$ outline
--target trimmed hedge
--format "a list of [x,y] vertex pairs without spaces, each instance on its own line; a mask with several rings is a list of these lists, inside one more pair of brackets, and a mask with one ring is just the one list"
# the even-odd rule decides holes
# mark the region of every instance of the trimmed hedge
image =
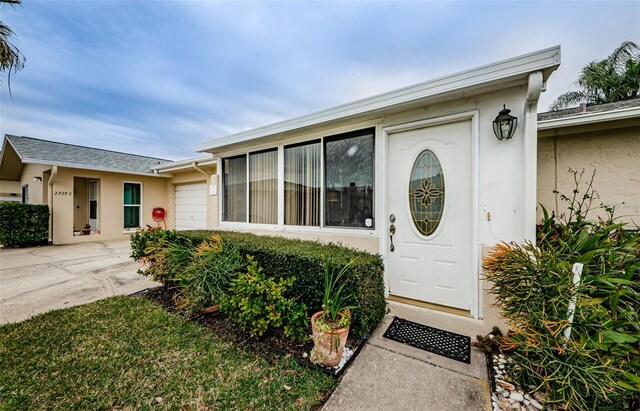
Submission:
[[[374,330],[386,313],[386,303],[384,294],[383,263],[380,256],[335,244],[325,244],[319,242],[226,231],[194,230],[177,232],[177,236],[190,239],[195,246],[215,234],[219,234],[224,243],[233,246],[244,256],[252,255],[259,263],[267,277],[281,278],[296,277],[295,281],[288,291],[289,295],[306,304],[311,313],[321,310],[324,288],[325,267],[335,270],[339,270],[352,261],[345,278],[347,283],[344,293],[352,295],[354,307],[351,331],[355,337],[365,338]],[[132,245],[132,256],[141,256],[145,254],[144,249],[137,249],[147,243],[138,239]]]
[[9,247],[23,247],[47,244],[48,240],[49,218],[49,209],[47,205],[26,204],[19,202],[0,202],[0,244]]

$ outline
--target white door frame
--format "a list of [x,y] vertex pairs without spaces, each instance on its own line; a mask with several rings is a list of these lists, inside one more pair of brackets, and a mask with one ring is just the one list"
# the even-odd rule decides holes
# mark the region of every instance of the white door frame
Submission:
[[[383,166],[379,181],[382,181],[384,189],[379,191],[384,194],[380,197],[381,211],[377,219],[380,232],[380,250],[384,260],[388,262],[389,252],[389,227],[388,214],[389,206],[388,202],[389,183],[388,179],[389,161],[388,155],[389,145],[389,136],[395,133],[431,126],[446,124],[460,121],[471,120],[471,143],[472,161],[471,170],[472,174],[471,217],[471,252],[472,268],[469,280],[471,284],[471,315],[475,318],[482,318],[480,287],[480,266],[479,219],[478,215],[479,203],[479,110],[473,110],[464,112],[384,127],[378,125],[377,136],[380,136],[376,149]],[[386,294],[388,295],[390,281],[387,264],[385,264],[385,272]]]

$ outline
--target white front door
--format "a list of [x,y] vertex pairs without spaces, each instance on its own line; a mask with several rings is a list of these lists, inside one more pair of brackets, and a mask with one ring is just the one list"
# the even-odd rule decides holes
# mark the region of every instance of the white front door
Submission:
[[473,278],[472,235],[472,120],[467,120],[397,132],[389,134],[388,205],[389,214],[386,221],[390,232],[393,245],[387,252],[391,295],[403,297],[471,311]]

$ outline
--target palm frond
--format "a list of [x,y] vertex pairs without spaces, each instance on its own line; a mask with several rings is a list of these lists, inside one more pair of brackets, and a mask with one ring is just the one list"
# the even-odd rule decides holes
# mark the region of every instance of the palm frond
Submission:
[[581,103],[587,102],[588,98],[587,94],[582,91],[571,91],[564,93],[556,98],[549,108],[550,111],[556,111],[571,107]]

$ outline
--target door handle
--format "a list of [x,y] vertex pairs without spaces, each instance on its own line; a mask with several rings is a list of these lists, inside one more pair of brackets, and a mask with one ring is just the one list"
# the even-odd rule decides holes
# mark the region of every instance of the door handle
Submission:
[[396,230],[396,228],[394,224],[391,224],[389,228],[390,238],[390,250],[392,253],[395,249],[395,247],[393,243],[393,235],[395,234]]

